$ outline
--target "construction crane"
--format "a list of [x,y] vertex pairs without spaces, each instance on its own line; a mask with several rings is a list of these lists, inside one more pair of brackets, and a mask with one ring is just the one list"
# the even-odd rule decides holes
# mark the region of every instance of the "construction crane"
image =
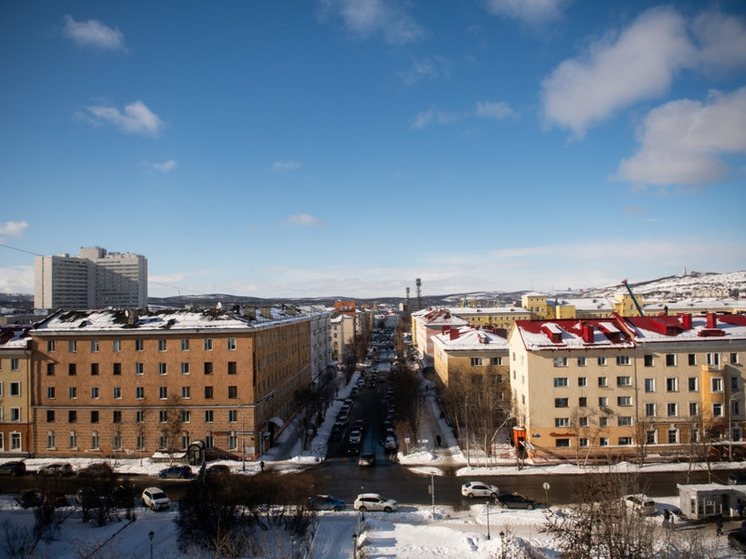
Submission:
[[621,283],[625,286],[631,297],[637,309],[640,316],[645,316],[642,307],[635,296],[626,279],[624,279]]

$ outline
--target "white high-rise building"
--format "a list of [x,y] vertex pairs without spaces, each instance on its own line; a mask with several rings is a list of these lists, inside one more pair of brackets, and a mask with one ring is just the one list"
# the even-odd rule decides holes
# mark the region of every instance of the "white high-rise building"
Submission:
[[144,256],[130,253],[107,253],[106,249],[98,247],[82,248],[79,256],[73,257],[67,254],[35,257],[35,289],[34,306],[38,309],[147,308],[147,260]]

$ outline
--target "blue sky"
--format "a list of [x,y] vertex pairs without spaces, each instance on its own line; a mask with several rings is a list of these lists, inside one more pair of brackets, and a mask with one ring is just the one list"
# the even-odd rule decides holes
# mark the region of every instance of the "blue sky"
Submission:
[[83,245],[143,254],[149,259],[150,295],[225,293],[269,298],[313,296],[402,296],[421,277],[423,294],[494,290],[582,288],[649,279],[690,271],[742,271],[746,262],[746,5],[739,0],[669,2],[556,0],[329,0],[229,2],[115,2],[99,1],[0,2],[0,245],[0,291],[33,293],[33,254],[77,253]]

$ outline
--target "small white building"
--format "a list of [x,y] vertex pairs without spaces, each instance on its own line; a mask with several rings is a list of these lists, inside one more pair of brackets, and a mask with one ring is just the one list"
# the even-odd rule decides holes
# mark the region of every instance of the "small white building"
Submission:
[[746,486],[738,486],[713,483],[711,484],[695,484],[689,485],[677,484],[680,500],[679,505],[683,515],[689,519],[696,520],[719,516],[728,517],[737,517],[736,511],[739,500],[746,501]]

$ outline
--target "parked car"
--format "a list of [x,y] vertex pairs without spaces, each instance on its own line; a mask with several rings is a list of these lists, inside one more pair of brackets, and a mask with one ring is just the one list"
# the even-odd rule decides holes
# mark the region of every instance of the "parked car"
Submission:
[[170,500],[164,491],[157,487],[147,487],[142,494],[142,499],[143,505],[148,507],[154,511],[169,509],[170,507]]
[[360,452],[360,444],[358,443],[350,443],[348,446],[347,451],[349,455],[358,455]]
[[26,508],[38,506],[42,504],[43,500],[40,493],[32,489],[26,489],[21,491],[15,499],[18,505],[25,509]]
[[376,455],[373,453],[364,453],[359,456],[358,465],[362,467],[371,467],[376,465]]
[[88,509],[97,507],[99,504],[99,496],[96,491],[93,487],[82,487],[76,492],[75,499],[78,505],[79,505],[83,508],[87,508]]
[[325,510],[342,511],[345,507],[345,501],[332,496],[333,495],[321,494],[309,498],[308,501],[309,508],[313,510]]
[[644,494],[637,494],[635,495],[628,495],[623,498],[624,503],[627,508],[642,515],[650,516],[657,514],[657,508],[654,501]]
[[391,434],[387,434],[385,440],[384,446],[386,450],[394,451],[398,449],[398,444],[395,435]]
[[728,533],[728,543],[730,547],[743,553],[746,552],[746,531],[742,530],[736,530]]
[[52,463],[42,467],[37,471],[38,475],[57,476],[71,476],[75,473],[73,469],[71,464],[67,463]]
[[510,509],[508,508],[533,510],[536,506],[536,502],[518,493],[503,493],[496,496],[495,500],[496,506],[499,506],[504,509]]
[[20,476],[24,474],[26,470],[25,462],[21,461],[11,461],[0,464],[0,475]]
[[746,472],[733,472],[728,475],[727,479],[727,483],[731,485],[739,485],[746,484]]
[[330,435],[330,441],[341,441],[344,429],[343,424],[335,423],[332,428]]
[[351,444],[359,444],[361,441],[362,434],[360,430],[356,429],[353,429],[350,433],[348,439]]
[[194,476],[191,467],[186,465],[175,465],[163,469],[158,472],[158,477],[162,479],[188,479]]
[[342,411],[337,415],[336,422],[338,423],[347,424],[349,421],[349,413],[346,411]]
[[208,467],[205,471],[205,475],[210,476],[222,476],[231,474],[231,470],[230,466],[223,464],[215,464]]
[[478,481],[470,481],[462,485],[461,490],[462,496],[469,498],[480,497],[495,499],[500,492],[497,486]]
[[85,477],[103,479],[110,479],[115,477],[115,473],[109,464],[103,462],[92,464],[78,471],[78,477]]
[[378,494],[374,493],[362,493],[357,496],[354,505],[354,509],[364,512],[367,511],[379,511],[392,512],[398,509],[397,501],[384,498]]

